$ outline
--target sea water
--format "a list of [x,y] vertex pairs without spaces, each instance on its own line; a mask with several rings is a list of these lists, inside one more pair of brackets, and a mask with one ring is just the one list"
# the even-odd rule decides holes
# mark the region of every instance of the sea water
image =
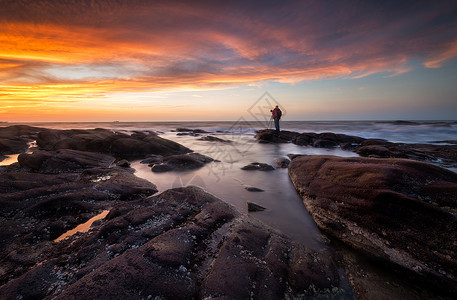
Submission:
[[[242,213],[247,214],[247,202],[253,202],[266,208],[266,210],[249,214],[254,217],[312,248],[317,249],[322,245],[320,235],[316,225],[306,210],[288,177],[287,169],[277,169],[269,172],[240,170],[242,167],[253,162],[267,163],[274,166],[276,158],[286,157],[287,154],[332,155],[349,157],[358,155],[351,151],[344,151],[338,148],[332,149],[324,149],[299,146],[291,143],[277,144],[257,144],[254,137],[256,130],[272,126],[267,122],[252,122],[242,119],[234,122],[123,122],[67,123],[30,123],[25,125],[58,129],[83,129],[104,128],[129,133],[135,131],[153,131],[158,133],[161,137],[175,141],[197,152],[211,157],[216,160],[197,170],[179,172],[153,173],[148,166],[137,161],[132,162],[132,166],[136,171],[137,176],[148,180],[157,185],[160,192],[170,188],[192,185],[199,186],[237,208]],[[301,132],[331,132],[363,137],[385,139],[393,142],[442,144],[457,143],[457,121],[398,122],[368,121],[302,122],[283,121],[280,129]],[[177,128],[201,129],[209,132],[198,136],[186,135],[178,135]],[[225,143],[200,140],[200,137],[210,134],[231,142]],[[252,192],[245,190],[249,186],[260,188],[264,192]]]

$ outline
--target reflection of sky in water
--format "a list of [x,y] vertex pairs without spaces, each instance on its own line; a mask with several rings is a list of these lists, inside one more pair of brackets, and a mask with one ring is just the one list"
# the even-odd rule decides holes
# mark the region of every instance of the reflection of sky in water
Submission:
[[95,216],[84,223],[79,225],[73,229],[66,232],[53,241],[58,242],[59,242],[79,232],[82,233],[88,232],[93,223],[98,220],[105,218],[109,212],[109,210],[104,210],[103,212]]
[[6,155],[6,158],[4,160],[0,161],[0,166],[4,166],[13,164],[13,163],[17,162],[17,157],[18,159],[19,154],[15,154],[13,155]]
[[[319,236],[317,227],[309,215],[289,178],[287,169],[277,169],[269,172],[257,171],[245,171],[240,168],[252,162],[261,162],[275,166],[275,158],[284,157],[288,154],[320,154],[344,156],[358,156],[355,153],[338,149],[321,149],[298,146],[292,143],[282,144],[262,144],[256,143],[254,137],[247,135],[235,137],[235,141],[231,143],[226,143],[199,141],[199,137],[185,136],[179,136],[171,132],[161,136],[180,143],[199,153],[207,155],[219,161],[210,163],[198,170],[181,172],[152,173],[149,166],[136,162],[131,165],[137,170],[135,174],[139,177],[147,179],[156,184],[160,192],[170,188],[191,185],[196,185],[201,187],[212,194],[233,205],[242,213],[247,213],[247,201],[252,202],[267,208],[265,211],[252,213],[250,215],[283,232],[313,248],[319,248]],[[244,186],[252,186],[263,189],[265,192],[248,192]],[[230,139],[230,135],[217,135],[223,139]]]

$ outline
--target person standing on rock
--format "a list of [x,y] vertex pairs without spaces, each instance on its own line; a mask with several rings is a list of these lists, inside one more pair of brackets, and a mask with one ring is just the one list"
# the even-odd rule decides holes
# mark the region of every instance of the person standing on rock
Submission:
[[274,121],[276,131],[279,132],[280,130],[279,121],[282,115],[282,113],[277,104],[276,107],[271,111],[272,113],[272,118]]

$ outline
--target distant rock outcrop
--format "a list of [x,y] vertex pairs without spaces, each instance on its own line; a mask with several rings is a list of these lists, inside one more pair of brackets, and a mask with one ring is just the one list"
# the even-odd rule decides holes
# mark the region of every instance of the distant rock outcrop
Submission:
[[141,132],[130,135],[109,130],[104,129],[82,130],[48,130],[39,131],[37,139],[37,143],[40,148],[46,150],[72,149],[82,151],[96,152],[110,154],[119,159],[132,159],[143,158],[151,154],[165,155],[176,154],[182,154],[191,152],[191,150],[175,142],[161,138],[154,133],[146,132]]
[[367,139],[359,137],[342,134],[337,134],[329,132],[319,133],[301,133],[286,131],[277,132],[271,129],[258,130],[255,137],[259,143],[286,143],[290,142],[299,145],[320,148],[339,148],[343,150],[353,151],[364,157],[385,158],[405,158],[434,163],[446,167],[457,167],[457,145],[452,143],[445,145],[423,144],[415,144],[395,143],[380,139]]
[[0,127],[0,156],[7,154],[15,154],[25,152],[28,147],[28,143],[36,139],[37,134],[42,128],[33,127],[25,125],[15,125],[11,126],[5,127]]

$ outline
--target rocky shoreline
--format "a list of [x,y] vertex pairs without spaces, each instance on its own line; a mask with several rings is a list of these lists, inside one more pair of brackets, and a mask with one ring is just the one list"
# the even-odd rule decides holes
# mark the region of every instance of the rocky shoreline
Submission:
[[[278,167],[288,167],[290,178],[317,224],[329,241],[318,251],[310,249],[246,214],[241,214],[230,205],[197,187],[174,188],[158,194],[155,184],[135,176],[128,162],[139,158],[155,172],[199,168],[212,160],[181,145],[162,138],[153,132],[135,132],[128,134],[103,129],[85,130],[55,130],[25,126],[0,127],[0,155],[19,153],[18,162],[12,165],[0,167],[0,223],[2,228],[0,250],[0,294],[3,299],[173,299],[285,299],[371,299],[396,296],[412,300],[416,295],[439,299],[451,299],[457,292],[457,235],[457,174],[428,163],[456,165],[456,145],[406,145],[329,133],[324,134],[260,131],[255,138],[262,143],[292,142],[301,145],[319,147],[338,147],[359,153],[361,158],[290,155],[291,161],[277,161]],[[385,287],[386,276],[368,269],[371,264],[363,264],[359,257],[365,257],[390,266],[405,280],[394,282],[391,290]],[[108,214],[104,219],[94,222],[88,233],[78,233],[58,242],[54,241],[62,234],[106,210]],[[36,141],[37,147],[26,153],[31,141]],[[197,135],[200,130],[176,130]],[[254,162],[252,169],[262,165]],[[360,265],[366,270],[362,275]]]

